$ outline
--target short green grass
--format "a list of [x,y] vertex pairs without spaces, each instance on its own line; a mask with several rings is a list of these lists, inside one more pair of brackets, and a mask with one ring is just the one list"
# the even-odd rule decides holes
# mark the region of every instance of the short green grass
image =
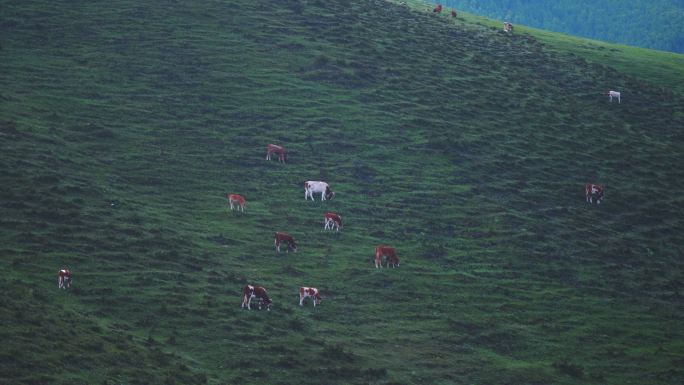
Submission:
[[[113,2],[5,2],[0,9],[0,233],[2,352],[0,374],[7,383],[20,383],[403,384],[670,384],[684,381],[682,313],[683,98],[659,82],[679,76],[663,62],[654,75],[624,70],[630,55],[608,63],[571,46],[567,37],[541,38],[531,32],[508,36],[487,25],[452,20],[385,1],[246,0],[147,4],[124,0]],[[246,282],[266,286],[275,303],[271,312],[240,310],[240,289]],[[307,180],[327,180],[338,194],[331,202],[304,202],[302,183]],[[394,245],[403,261],[398,269],[373,269],[373,247],[381,243]],[[274,253],[273,232],[286,231],[297,237],[299,253]],[[325,297],[321,307],[298,307],[299,286],[317,286]],[[599,206],[584,203],[584,182],[606,183],[606,201]],[[266,143],[280,143],[290,150],[289,164],[264,161]],[[323,232],[323,212],[338,211],[346,224],[340,233]],[[228,192],[244,194],[250,203],[244,213],[229,212],[225,196]],[[73,290],[57,291],[56,272],[65,265],[75,273]],[[623,104],[610,104],[602,94],[608,88],[623,90]]]

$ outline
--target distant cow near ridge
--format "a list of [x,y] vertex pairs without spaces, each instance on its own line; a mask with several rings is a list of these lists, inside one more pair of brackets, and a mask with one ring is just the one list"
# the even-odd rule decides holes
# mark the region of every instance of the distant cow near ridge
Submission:
[[232,210],[235,208],[241,211],[244,211],[244,207],[248,204],[247,203],[244,197],[240,195],[236,194],[229,194],[228,197],[230,208]]
[[452,18],[456,18],[457,17],[457,13],[456,10],[452,10],[451,13]]
[[441,4],[438,4],[433,10],[434,13],[441,13],[441,12],[443,8]]
[[598,205],[600,204],[604,197],[604,192],[605,186],[601,184],[585,184],[585,195],[587,203],[593,203],[594,199]]
[[267,307],[265,308],[270,311],[272,303],[271,299],[268,297],[266,289],[262,287],[256,287],[252,285],[247,285],[243,287],[243,299],[241,308],[247,307],[249,311],[251,309],[250,305],[253,298],[257,298],[259,301],[259,308],[261,311],[262,305]]
[[394,248],[393,247],[385,246],[380,245],[375,248],[375,268],[382,267],[382,257],[385,256],[386,258],[387,268],[391,264],[394,268],[399,266],[399,259]]
[[620,102],[621,104],[621,96],[620,92],[609,90],[605,95],[609,96],[609,102],[613,102],[613,98],[617,98],[619,104]]
[[273,144],[269,144],[268,143],[267,148],[266,160],[271,160],[271,156],[274,154],[278,155],[279,158],[278,158],[280,162],[285,163],[286,163],[287,159],[287,153],[284,147],[277,145]]
[[58,288],[63,289],[70,288],[72,284],[72,273],[67,269],[61,269],[58,273]]
[[304,183],[305,195],[305,201],[310,197],[313,202],[314,198],[313,193],[321,193],[321,200],[330,200],[334,198],[335,194],[329,187],[328,183],[319,181],[308,181]]
[[324,214],[324,228],[326,231],[329,227],[331,230],[335,228],[338,232],[341,226],[342,228],[342,220],[341,216],[335,213],[329,212],[328,212]]
[[285,243],[287,246],[286,252],[289,252],[291,250],[296,253],[297,251],[297,247],[293,237],[288,234],[280,232],[275,232],[275,243],[276,249],[279,253],[281,244]]
[[300,298],[299,305],[302,306],[304,301],[307,297],[311,297],[315,308],[317,304],[320,304],[322,300],[318,289],[317,288],[309,287],[301,287],[299,292],[300,294]]
[[510,34],[511,33],[513,32],[513,25],[509,22],[504,22],[503,31]]

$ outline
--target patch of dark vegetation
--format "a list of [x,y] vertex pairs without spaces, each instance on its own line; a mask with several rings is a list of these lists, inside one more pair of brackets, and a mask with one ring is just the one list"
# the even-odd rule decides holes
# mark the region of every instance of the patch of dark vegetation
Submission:
[[557,361],[552,364],[553,368],[562,373],[570,376],[574,378],[584,378],[584,368],[579,365],[570,362],[566,359],[562,359],[564,360]]
[[357,360],[357,356],[353,353],[346,351],[343,346],[338,344],[336,345],[330,345],[326,346],[320,354],[321,361],[328,362],[342,362],[349,363],[353,362]]

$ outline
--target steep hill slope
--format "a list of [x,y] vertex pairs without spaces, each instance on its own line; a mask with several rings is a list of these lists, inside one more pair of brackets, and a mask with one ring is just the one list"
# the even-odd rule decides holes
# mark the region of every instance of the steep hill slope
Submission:
[[[450,20],[383,1],[237,1],[169,2],[154,6],[133,2],[10,2],[1,6],[0,61],[0,170],[2,297],[1,318],[4,347],[0,375],[10,383],[421,383],[500,383],[669,384],[683,381],[682,283],[683,97],[616,69],[555,50],[529,35],[503,35],[495,28]],[[240,310],[240,289],[246,282],[267,286],[275,304],[271,312]],[[302,185],[305,180],[328,180],[337,194],[332,202],[304,202]],[[373,246],[382,243],[396,246],[403,261],[399,269],[373,269]],[[326,298],[320,308],[298,307],[298,287],[317,286]],[[288,231],[299,241],[298,254],[275,254],[273,232]],[[584,202],[584,182],[606,183],[605,204],[590,206]],[[290,150],[289,163],[264,161],[266,143],[280,143]],[[340,212],[346,224],[340,233],[323,232],[322,215],[327,210]],[[250,203],[245,213],[228,212],[225,197],[227,192],[243,193]],[[74,290],[57,291],[55,272],[66,265],[75,273]],[[609,104],[600,92],[621,89],[624,102]]]

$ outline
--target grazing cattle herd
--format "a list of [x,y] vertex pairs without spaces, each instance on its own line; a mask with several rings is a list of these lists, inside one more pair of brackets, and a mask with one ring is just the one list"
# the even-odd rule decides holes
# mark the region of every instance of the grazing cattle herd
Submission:
[[[243,290],[241,308],[251,309],[251,300],[257,298],[259,310],[265,307],[269,311],[273,302],[269,297],[265,288],[260,286],[244,285]],[[391,266],[395,268],[400,266],[399,258],[394,247],[380,245],[375,247],[375,268],[382,268],[383,258],[387,268]],[[314,199],[313,193],[320,193],[322,201],[331,200],[335,195],[326,182],[316,181],[308,181],[304,183],[305,193],[305,200]],[[585,194],[586,202],[600,204],[604,197],[605,186],[601,184],[586,183],[585,188]],[[275,244],[276,250],[279,254],[282,245],[286,246],[286,252],[292,251],[297,253],[297,246],[293,236],[283,232],[275,232]],[[305,298],[311,298],[314,307],[322,302],[319,290],[313,287],[301,287],[299,291],[300,297],[299,305],[303,306]],[[334,230],[339,231],[342,226],[342,219],[339,214],[332,212],[324,212],[324,230]],[[247,202],[243,196],[236,194],[227,194],[230,210],[239,210],[243,212]],[[72,272],[67,269],[60,269],[58,275],[58,288],[63,289],[70,288],[72,284]],[[271,154],[278,154],[280,161],[284,163],[286,159],[286,153],[283,147],[269,144],[266,160],[270,160]],[[619,93],[617,95],[619,101]]]
[[[264,306],[269,311],[273,303],[264,287],[249,285],[244,285],[241,308],[251,309],[251,300],[257,298],[259,310]],[[314,200],[314,194],[320,194],[321,201],[332,200],[336,194],[330,188],[328,183],[320,181],[308,181],[304,182],[305,200]],[[382,268],[383,258],[387,267],[399,267],[399,258],[394,247],[380,245],[375,247],[375,268]],[[604,197],[605,186],[601,184],[586,183],[585,188],[585,196],[586,202],[600,204]],[[282,245],[286,245],[286,252],[292,251],[297,253],[297,246],[293,237],[285,232],[275,232],[275,246],[278,254]],[[322,302],[319,290],[313,287],[300,287],[299,292],[300,297],[299,305],[303,306],[305,298],[311,298],[314,307]],[[339,231],[342,226],[342,219],[339,214],[327,211],[324,215],[324,230],[334,230]],[[271,160],[272,155],[277,155],[279,163],[287,163],[287,150],[282,146],[268,143],[267,147],[266,160]],[[243,212],[247,202],[243,196],[231,193],[227,195],[230,210],[237,210]],[[72,287],[72,272],[68,269],[61,269],[58,273],[58,289],[64,289]],[[604,94],[608,96],[611,103],[614,97],[621,104],[621,93],[611,90]],[[505,21],[503,29],[505,33],[512,33],[514,25]],[[443,7],[439,4],[433,9],[433,13],[441,14]],[[451,16],[456,19],[457,15],[455,10],[451,10]]]

